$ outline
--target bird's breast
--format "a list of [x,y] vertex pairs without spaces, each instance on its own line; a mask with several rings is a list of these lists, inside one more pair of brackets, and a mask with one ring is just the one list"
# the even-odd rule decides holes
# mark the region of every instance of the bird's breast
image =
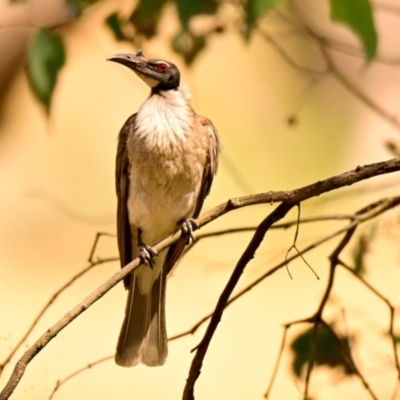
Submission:
[[132,135],[127,143],[130,162],[130,185],[128,205],[130,224],[142,228],[144,235],[143,240],[151,244],[161,239],[175,230],[180,221],[193,215],[201,183],[207,152],[207,139],[202,133],[195,130],[193,123],[181,125],[177,135],[173,128],[180,121],[170,122],[167,129],[167,123],[159,124],[156,129],[150,130],[145,134]]

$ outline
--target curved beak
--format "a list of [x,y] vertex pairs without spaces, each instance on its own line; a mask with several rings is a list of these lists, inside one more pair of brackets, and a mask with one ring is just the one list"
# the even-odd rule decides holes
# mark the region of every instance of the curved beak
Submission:
[[125,53],[113,55],[107,58],[106,60],[116,62],[126,66],[136,71],[141,67],[146,66],[148,62],[149,61],[145,58],[144,58],[141,50],[137,50],[136,54],[123,54]]

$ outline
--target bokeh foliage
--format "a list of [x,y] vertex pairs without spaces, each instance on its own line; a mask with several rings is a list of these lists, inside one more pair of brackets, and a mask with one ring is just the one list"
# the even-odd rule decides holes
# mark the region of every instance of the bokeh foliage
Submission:
[[[159,23],[166,5],[175,4],[180,25],[176,33],[170,39],[172,49],[182,57],[186,64],[191,65],[206,47],[211,36],[221,32],[225,29],[218,20],[218,15],[227,0],[139,0],[128,16],[124,15],[117,9],[105,19],[105,24],[118,41],[127,41],[137,48],[146,40],[153,38],[157,35]],[[53,93],[57,82],[58,75],[65,62],[65,52],[62,37],[56,34],[57,27],[52,30],[46,29],[39,30],[31,44],[27,64],[27,69],[33,92],[36,98],[49,110]],[[376,56],[377,38],[371,4],[370,0],[324,0],[329,1],[332,21],[336,21],[344,24],[358,36],[362,44],[367,62],[371,60]],[[272,8],[281,6],[289,0],[241,0],[233,3],[239,10],[241,17],[240,23],[235,25],[238,31],[246,41],[250,40],[256,29],[258,23]],[[212,29],[201,33],[196,32],[192,29],[191,22],[196,16],[208,16],[215,19],[215,23]],[[100,0],[66,0],[66,5],[77,19],[86,8],[91,6]],[[9,0],[13,2],[24,0]]]

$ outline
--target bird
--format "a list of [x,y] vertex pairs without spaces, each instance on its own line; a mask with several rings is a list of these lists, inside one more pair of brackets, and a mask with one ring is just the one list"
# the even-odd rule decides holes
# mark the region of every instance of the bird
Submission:
[[[136,73],[150,87],[150,95],[133,115],[128,118],[119,133],[116,160],[117,221],[117,237],[121,268],[139,256],[142,264],[123,280],[128,293],[124,319],[118,340],[115,358],[117,365],[131,367],[141,363],[148,366],[161,366],[166,362],[168,351],[165,310],[167,276],[182,254],[197,227],[195,220],[199,215],[205,198],[209,193],[217,168],[222,146],[217,130],[209,119],[196,114],[191,105],[191,95],[188,87],[180,84],[180,70],[171,62],[160,59],[146,59],[140,49],[134,54],[118,54],[110,56],[107,60],[122,64]],[[151,247],[180,229],[182,233],[180,239],[174,244],[157,254]]]

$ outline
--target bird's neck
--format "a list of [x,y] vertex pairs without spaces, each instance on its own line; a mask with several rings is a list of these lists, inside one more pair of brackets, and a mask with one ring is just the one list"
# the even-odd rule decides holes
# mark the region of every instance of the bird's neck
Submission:
[[190,105],[190,90],[186,87],[182,86],[174,90],[162,91],[152,94],[144,103],[140,108],[137,114],[135,124],[135,133],[139,138],[144,139],[149,147],[155,147],[164,148],[172,145],[177,146],[184,141],[191,132],[193,127],[195,115]]

